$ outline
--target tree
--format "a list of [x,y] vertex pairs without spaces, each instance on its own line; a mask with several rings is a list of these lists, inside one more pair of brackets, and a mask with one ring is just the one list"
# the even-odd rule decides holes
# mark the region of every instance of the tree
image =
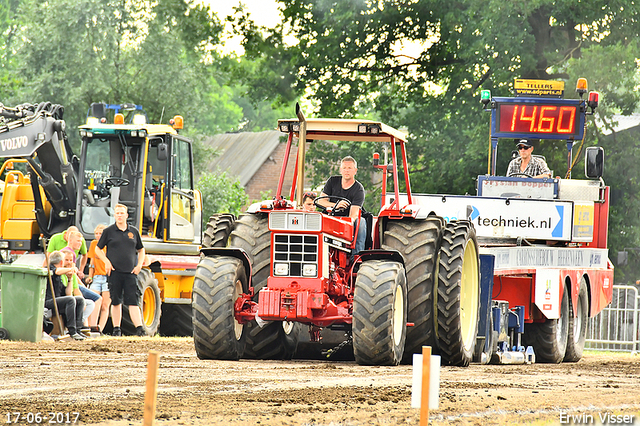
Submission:
[[[232,100],[233,92],[219,83],[228,79],[222,72],[226,61],[215,52],[223,26],[207,7],[193,0],[160,0],[156,2],[145,0],[52,0],[45,3],[32,0],[23,0],[17,15],[21,25],[15,38],[16,75],[21,75],[21,85],[10,99],[4,98],[4,102],[21,103],[27,100],[47,100],[64,105],[66,109],[65,118],[70,129],[83,123],[90,103],[102,101],[112,103],[132,102],[143,106],[153,122],[165,121],[177,113],[185,116],[185,133],[217,133],[237,129],[243,118],[242,109]],[[75,132],[70,132],[77,143]]]
[[20,26],[20,21],[16,18],[16,13],[20,0],[5,0],[0,6],[0,33],[2,36],[0,39],[0,91],[3,95],[4,99],[10,98],[15,92],[20,83],[19,74],[15,72],[15,63],[14,52],[15,36],[17,31]]
[[196,185],[203,195],[203,217],[207,218],[215,213],[231,213],[239,215],[243,206],[248,202],[248,197],[238,179],[228,176],[226,172],[222,172],[218,170],[216,173],[204,173]]
[[[636,110],[640,99],[637,89],[640,24],[640,5],[631,0],[614,0],[605,4],[596,0],[509,2],[498,0],[424,0],[416,2],[396,1],[287,0],[280,2],[284,18],[282,25],[270,32],[249,23],[246,16],[236,20],[244,35],[247,53],[264,61],[263,80],[247,79],[255,90],[249,92],[264,97],[270,87],[278,87],[268,96],[275,100],[307,95],[316,107],[317,116],[350,117],[367,114],[396,127],[406,126],[409,132],[408,157],[413,191],[436,193],[473,194],[476,175],[486,173],[489,144],[489,117],[480,108],[479,91],[488,88],[496,96],[511,96],[514,78],[560,79],[566,82],[566,97],[576,97],[573,88],[578,77],[587,77],[591,82],[591,88],[603,92],[598,116],[605,120],[613,114]],[[624,197],[612,211],[610,234],[612,245],[640,245],[637,233],[624,232],[620,227],[626,220],[616,215],[637,207],[633,197]],[[563,175],[567,168],[567,144],[544,141],[537,152],[544,153],[556,175]],[[637,178],[635,170],[608,168],[609,183],[614,187],[627,178],[630,183]],[[499,147],[497,170],[506,170],[514,142],[502,140]],[[600,140],[592,120],[583,144],[611,143]],[[289,46],[283,43],[287,34],[299,42]],[[573,176],[580,176],[580,167],[574,165]],[[310,153],[310,161],[321,159]]]

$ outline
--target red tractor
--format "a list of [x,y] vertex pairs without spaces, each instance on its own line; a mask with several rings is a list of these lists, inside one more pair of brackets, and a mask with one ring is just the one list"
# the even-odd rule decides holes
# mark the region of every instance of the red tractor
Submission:
[[[296,119],[278,121],[278,128],[289,136],[275,199],[255,204],[234,223],[226,248],[205,248],[196,272],[193,289],[194,333],[195,348],[199,358],[236,360],[242,358],[285,359],[293,357],[303,326],[308,326],[311,341],[319,341],[323,330],[342,330],[351,336],[355,361],[367,365],[392,365],[411,361],[412,354],[420,352],[423,345],[429,345],[442,355],[444,364],[468,365],[473,356],[477,333],[480,298],[478,245],[473,224],[466,220],[446,221],[412,201],[404,134],[382,123],[363,120],[305,119],[298,106]],[[381,208],[377,216],[368,217],[366,250],[352,256],[358,222],[342,216],[335,209],[328,212],[306,212],[301,209],[305,171],[305,143],[316,140],[388,143],[391,155],[390,164],[379,164],[379,155],[374,154],[374,165],[383,174]],[[290,149],[295,138],[299,141],[294,180],[289,199],[282,192]]]

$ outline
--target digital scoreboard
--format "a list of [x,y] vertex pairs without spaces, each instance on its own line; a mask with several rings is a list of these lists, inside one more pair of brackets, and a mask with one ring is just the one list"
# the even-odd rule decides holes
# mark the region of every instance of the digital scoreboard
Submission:
[[561,139],[574,140],[581,139],[584,129],[584,101],[572,99],[526,98],[493,98],[495,108],[493,112],[495,115],[493,137],[516,138],[551,139]]

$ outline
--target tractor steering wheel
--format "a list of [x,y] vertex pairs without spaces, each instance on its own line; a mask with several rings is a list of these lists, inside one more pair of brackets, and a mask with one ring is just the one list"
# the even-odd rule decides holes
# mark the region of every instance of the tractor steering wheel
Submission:
[[509,177],[522,176],[530,178],[532,178],[534,177],[526,173],[517,172],[519,173],[513,173],[507,176]]
[[104,180],[106,189],[110,189],[112,187],[117,187],[128,186],[130,182],[126,179],[118,177],[110,177]]
[[[348,213],[350,209],[351,205],[351,201],[346,198],[337,196],[319,196],[314,201],[314,205],[322,209],[330,216],[342,215],[346,212]],[[322,199],[328,199],[331,201],[335,199],[337,200],[333,206],[334,207],[327,208],[317,202]],[[337,208],[337,206],[341,201],[346,201],[348,205],[344,208]]]

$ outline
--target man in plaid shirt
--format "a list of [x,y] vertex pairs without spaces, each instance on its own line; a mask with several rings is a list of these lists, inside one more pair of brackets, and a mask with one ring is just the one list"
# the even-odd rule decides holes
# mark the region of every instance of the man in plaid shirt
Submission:
[[541,158],[532,156],[533,146],[530,140],[526,139],[522,139],[518,141],[517,148],[520,156],[511,161],[508,167],[507,176],[512,176],[520,174],[525,174],[532,177],[539,178],[551,177],[551,172],[545,161]]

